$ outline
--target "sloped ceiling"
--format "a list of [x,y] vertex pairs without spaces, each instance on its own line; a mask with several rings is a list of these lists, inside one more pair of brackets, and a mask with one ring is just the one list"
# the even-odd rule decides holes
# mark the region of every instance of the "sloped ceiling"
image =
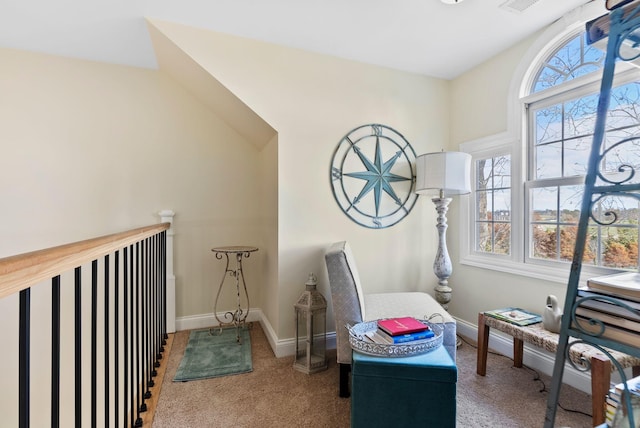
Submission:
[[[158,19],[368,63],[448,79],[452,79],[553,22],[589,0],[466,0],[448,6],[439,0],[331,0],[311,2],[296,0],[90,0],[13,0],[2,5],[0,16],[0,46],[78,58],[150,68],[158,67],[144,18]],[[604,0],[591,0],[601,4],[604,13]]]
[[149,21],[148,26],[160,69],[165,72],[206,105],[218,116],[232,128],[260,150],[275,136],[276,131],[250,108],[213,76],[205,70],[192,58],[172,42],[153,22]]

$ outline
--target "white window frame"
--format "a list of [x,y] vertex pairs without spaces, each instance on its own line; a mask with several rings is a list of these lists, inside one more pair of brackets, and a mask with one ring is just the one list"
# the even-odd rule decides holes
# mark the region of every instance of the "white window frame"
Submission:
[[[475,252],[475,179],[472,191],[465,204],[460,202],[460,263],[466,265],[559,283],[567,283],[570,271],[570,262],[549,261],[529,258],[525,259],[525,248],[527,244],[529,226],[525,221],[529,206],[526,196],[528,150],[525,124],[527,120],[526,107],[531,102],[554,93],[565,92],[568,87],[576,88],[588,81],[601,80],[601,73],[594,73],[577,78],[566,84],[560,89],[552,88],[528,95],[540,63],[551,52],[564,44],[577,29],[584,29],[584,23],[603,14],[602,5],[592,2],[571,12],[552,25],[533,43],[515,71],[511,82],[507,104],[507,132],[460,144],[460,150],[471,154],[473,160],[471,177],[476,177],[475,165],[478,159],[489,158],[507,154],[511,155],[511,255]],[[581,281],[588,277],[617,272],[613,269],[583,265]]]

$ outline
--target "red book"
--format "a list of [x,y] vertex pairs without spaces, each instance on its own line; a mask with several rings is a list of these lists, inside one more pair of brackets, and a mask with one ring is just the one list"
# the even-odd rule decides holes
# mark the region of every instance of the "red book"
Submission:
[[412,317],[399,317],[397,318],[393,318],[378,320],[377,323],[378,327],[389,335],[394,336],[424,331],[429,328],[427,325]]

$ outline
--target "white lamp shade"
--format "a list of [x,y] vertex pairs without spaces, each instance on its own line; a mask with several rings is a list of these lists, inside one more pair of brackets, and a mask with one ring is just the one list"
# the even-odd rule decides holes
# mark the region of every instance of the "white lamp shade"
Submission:
[[439,193],[442,189],[444,196],[466,194],[470,193],[471,155],[461,152],[435,152],[421,155],[416,158],[416,186],[415,190],[417,194]]

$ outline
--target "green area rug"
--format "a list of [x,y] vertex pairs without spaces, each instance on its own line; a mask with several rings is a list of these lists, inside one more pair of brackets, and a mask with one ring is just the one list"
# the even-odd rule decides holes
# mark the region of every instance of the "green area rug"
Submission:
[[220,333],[220,329],[208,329],[191,331],[184,355],[173,380],[182,382],[250,372],[252,371],[252,363],[250,335],[247,328],[240,329],[241,343],[236,342],[236,328],[226,328]]

